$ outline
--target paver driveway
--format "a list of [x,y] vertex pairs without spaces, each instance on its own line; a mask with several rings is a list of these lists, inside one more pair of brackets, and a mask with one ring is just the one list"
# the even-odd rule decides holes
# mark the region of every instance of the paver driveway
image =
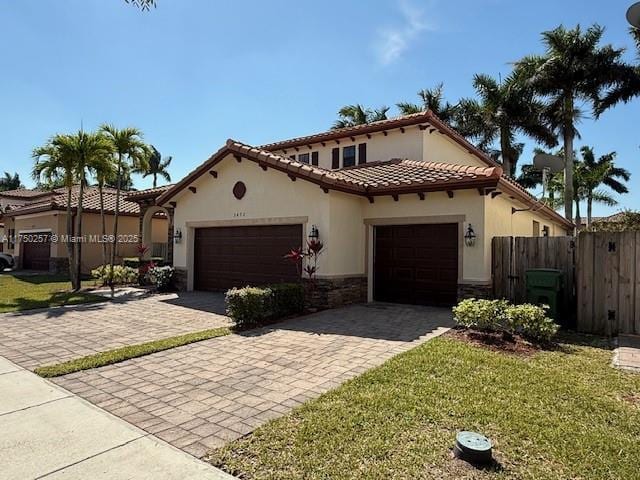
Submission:
[[294,407],[385,361],[394,355],[409,349],[444,331],[452,323],[450,310],[425,307],[373,304],[331,310],[279,323],[270,327],[204,341],[113,365],[56,378],[55,382],[116,415],[196,456],[202,456],[207,450],[248,433],[261,424],[285,413]]
[[0,314],[0,355],[27,369],[71,359],[114,348],[201,330],[229,325],[230,321],[224,314],[224,300],[222,294],[193,293],[180,293],[154,296],[137,300],[124,300],[49,309]]

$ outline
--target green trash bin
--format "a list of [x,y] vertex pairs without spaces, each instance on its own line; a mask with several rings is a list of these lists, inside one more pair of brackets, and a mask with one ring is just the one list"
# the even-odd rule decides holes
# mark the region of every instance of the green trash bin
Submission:
[[527,302],[535,304],[543,304],[549,306],[549,316],[559,322],[563,307],[562,303],[564,283],[564,275],[562,271],[555,269],[528,269],[526,272],[526,282]]

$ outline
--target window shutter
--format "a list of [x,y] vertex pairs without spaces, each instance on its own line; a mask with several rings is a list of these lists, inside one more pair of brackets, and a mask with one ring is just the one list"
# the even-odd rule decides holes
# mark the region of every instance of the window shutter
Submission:
[[366,143],[362,143],[358,145],[358,164],[363,164],[367,162],[367,148],[366,150],[367,145]]
[[317,166],[319,165],[319,152],[315,151],[311,153],[311,155],[312,165]]
[[340,165],[339,160],[339,148],[333,148],[332,151],[332,168],[334,169],[338,169]]

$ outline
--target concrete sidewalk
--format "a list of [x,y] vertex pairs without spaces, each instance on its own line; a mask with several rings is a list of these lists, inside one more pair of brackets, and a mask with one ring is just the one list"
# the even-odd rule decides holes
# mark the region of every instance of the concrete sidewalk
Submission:
[[176,480],[181,479],[228,480],[235,478],[179,450],[49,382],[0,357],[0,479],[15,480],[44,478],[49,479],[123,479]]

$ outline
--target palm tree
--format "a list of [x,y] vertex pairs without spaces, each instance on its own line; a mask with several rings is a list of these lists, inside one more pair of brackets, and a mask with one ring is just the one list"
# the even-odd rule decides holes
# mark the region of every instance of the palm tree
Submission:
[[418,113],[427,110],[432,111],[438,118],[447,123],[451,123],[454,121],[457,107],[444,99],[443,83],[440,83],[433,88],[420,90],[417,94],[421,100],[421,105],[409,102],[401,102],[396,104],[401,114],[406,115]]
[[141,173],[144,179],[151,174],[153,177],[153,188],[157,188],[157,177],[160,176],[167,182],[172,181],[167,169],[172,160],[172,156],[162,157],[161,153],[152,145],[150,145],[150,154],[148,160],[148,169],[134,172],[137,173]]
[[93,169],[93,173],[96,179],[99,192],[102,240],[101,244],[102,248],[102,265],[106,265],[108,261],[106,235],[106,220],[104,210],[104,189],[109,183],[113,183],[117,173],[115,165],[113,161],[113,157],[111,155],[94,162]]
[[607,193],[597,189],[603,185],[608,187],[616,193],[621,194],[628,193],[628,188],[621,182],[627,182],[630,178],[630,173],[624,168],[616,167],[615,162],[616,152],[611,152],[601,156],[596,160],[593,148],[584,145],[581,149],[583,160],[582,164],[584,169],[582,183],[585,191],[585,195],[587,203],[587,227],[590,227],[592,222],[592,206],[594,200],[602,202],[602,197]]
[[630,27],[630,33],[636,46],[637,56],[637,65],[633,66],[629,66],[623,70],[623,74],[619,82],[609,91],[605,95],[597,104],[596,109],[596,115],[598,116],[611,107],[621,102],[627,103],[635,97],[640,96],[640,29]]
[[155,9],[156,5],[156,0],[125,0],[125,2],[134,6],[142,10],[142,11],[146,11],[150,10],[150,8],[154,7]]
[[[564,190],[563,183],[564,176],[561,174],[547,174],[545,189],[546,191],[543,201],[548,204],[551,208],[556,209],[561,207],[563,203],[563,194]],[[543,173],[532,164],[523,164],[521,168],[521,174],[514,180],[525,188],[530,189],[535,188],[543,184]],[[562,149],[555,153],[548,152],[539,148],[534,148],[534,154],[550,154],[562,157],[563,153]]]
[[605,89],[616,85],[625,69],[620,59],[624,49],[616,49],[609,45],[599,46],[604,30],[600,25],[594,25],[583,31],[578,24],[576,28],[568,30],[561,26],[542,34],[546,51],[544,55],[534,55],[528,56],[517,62],[517,67],[529,80],[530,85],[541,95],[550,101],[548,112],[552,126],[562,135],[564,141],[565,163],[565,188],[567,192],[565,199],[565,217],[570,220],[573,216],[573,179],[574,167],[573,142],[577,134],[576,125],[582,114],[578,102],[585,102],[595,109],[598,98]]
[[[71,210],[72,192],[76,178],[76,173],[75,158],[70,155],[67,150],[63,151],[61,147],[63,142],[62,135],[57,135],[49,139],[45,145],[34,149],[33,156],[36,160],[32,173],[33,178],[46,184],[56,183],[57,184],[63,184],[67,191],[66,224],[66,232],[69,239],[73,236],[73,219]],[[80,285],[77,277],[76,279],[76,262],[74,254],[73,245],[72,241],[66,241],[66,245],[69,264],[69,276],[74,289]]]
[[332,129],[337,129],[371,123],[373,122],[387,119],[387,113],[390,107],[383,106],[377,109],[372,109],[366,108],[359,104],[348,105],[341,108],[338,113],[340,118],[333,125]]
[[[473,83],[479,99],[463,99],[459,104],[456,121],[462,133],[478,141],[478,148],[488,151],[501,160],[505,175],[513,177],[524,145],[516,142],[517,134],[522,133],[549,147],[554,146],[557,142],[555,136],[545,120],[544,115],[545,107],[543,103],[536,99],[533,89],[521,80],[517,72],[513,72],[502,83],[487,75],[475,75]],[[491,153],[491,147],[496,141],[500,147]]]
[[122,187],[122,181],[123,173],[128,169],[148,169],[148,164],[147,159],[149,155],[149,149],[142,139],[142,134],[139,129],[132,127],[128,127],[123,129],[119,129],[112,125],[105,124],[101,126],[100,130],[104,134],[111,144],[112,150],[115,156],[116,170],[116,202],[114,214],[113,242],[111,251],[110,266],[109,284],[112,296],[114,295],[113,272],[117,247],[118,223],[120,204],[120,195]]
[[25,188],[20,179],[18,172],[13,175],[5,171],[3,176],[0,180],[0,191],[5,191],[21,189]]

